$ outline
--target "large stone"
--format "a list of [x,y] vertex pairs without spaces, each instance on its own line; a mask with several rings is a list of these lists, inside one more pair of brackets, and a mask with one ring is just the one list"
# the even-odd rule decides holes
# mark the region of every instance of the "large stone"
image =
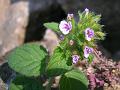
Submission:
[[40,41],[40,45],[41,43],[48,51],[51,56],[54,50],[59,44],[59,40],[56,33],[49,29],[47,29],[45,33],[44,37],[42,41]]
[[0,57],[4,55],[6,54],[4,53],[6,53],[17,46],[21,45],[22,43],[23,45],[25,35],[26,27],[27,25],[29,12],[28,7],[28,2],[19,2],[11,4],[10,1],[11,0],[0,0]]

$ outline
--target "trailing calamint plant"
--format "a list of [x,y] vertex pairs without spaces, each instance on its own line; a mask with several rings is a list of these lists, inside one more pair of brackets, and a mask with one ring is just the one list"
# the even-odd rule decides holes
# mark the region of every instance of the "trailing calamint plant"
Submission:
[[[96,41],[99,40],[103,40],[105,35],[102,31],[102,27],[104,26],[99,24],[99,23],[101,15],[97,15],[87,9],[84,9],[86,10],[82,12],[78,12],[79,17],[79,21],[77,22],[75,21],[74,16],[73,14],[68,14],[67,19],[63,20],[59,23],[54,22],[46,23],[45,22],[44,26],[50,29],[59,34],[60,38],[61,42],[60,40],[59,46],[57,46],[53,53],[53,55],[49,56],[47,50],[42,46],[35,43],[28,43],[14,49],[7,57],[9,66],[15,71],[17,72],[15,79],[11,81],[11,83],[9,89],[12,90],[51,90],[51,86],[53,82],[54,77],[57,76],[61,76],[59,84],[59,89],[62,90],[88,90],[88,80],[86,76],[83,72],[83,71],[78,70],[75,66],[76,64],[82,62],[80,61],[85,60],[90,63],[91,63],[94,57],[94,48],[96,48]],[[43,76],[47,76],[48,80],[48,84],[45,86],[43,86],[44,81],[43,83],[41,80]],[[48,59],[50,61],[47,63]]]

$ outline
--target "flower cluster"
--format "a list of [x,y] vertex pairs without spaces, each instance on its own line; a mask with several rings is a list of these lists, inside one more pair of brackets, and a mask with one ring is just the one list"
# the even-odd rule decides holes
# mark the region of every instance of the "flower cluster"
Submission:
[[[62,33],[62,34],[66,35],[69,34],[72,29],[73,26],[72,25],[73,14],[68,14],[67,19],[68,20],[64,20],[60,22],[59,27],[59,28]],[[85,37],[84,38],[88,41],[92,41],[90,40],[94,39],[94,30],[88,27],[84,30],[84,35]],[[84,48],[83,53],[84,51],[84,57],[87,58],[89,57],[89,54],[93,53],[93,48],[90,47],[85,45]],[[80,57],[79,55],[72,55],[72,60],[73,64],[76,64],[78,61]],[[86,8],[84,12],[85,12],[85,15],[88,15],[89,13],[89,9]],[[73,45],[74,41],[75,40],[70,40],[69,43],[69,45]]]

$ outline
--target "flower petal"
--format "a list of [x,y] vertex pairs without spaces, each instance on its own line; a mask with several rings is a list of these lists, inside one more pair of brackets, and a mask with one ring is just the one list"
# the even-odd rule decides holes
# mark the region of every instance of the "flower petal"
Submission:
[[91,48],[87,46],[85,46],[84,51],[84,57],[87,58],[89,57],[89,53],[90,55],[93,51],[93,48]]
[[88,27],[85,31],[85,36],[86,40],[91,41],[91,40],[94,36],[94,30],[93,30],[89,28]]
[[67,22],[64,20],[60,22],[59,27],[60,31],[65,35],[69,33],[72,28],[72,26],[71,22]]

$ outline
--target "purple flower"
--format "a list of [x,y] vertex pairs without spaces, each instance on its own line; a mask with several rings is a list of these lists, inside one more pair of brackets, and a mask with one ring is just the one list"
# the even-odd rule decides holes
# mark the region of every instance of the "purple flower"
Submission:
[[93,30],[89,28],[88,27],[85,31],[85,36],[86,40],[91,41],[91,40],[94,36],[94,30]]
[[93,48],[91,48],[87,46],[85,46],[84,51],[84,57],[87,58],[89,57],[89,53],[90,55],[93,51]]
[[67,16],[67,20],[72,20],[73,16],[73,14],[68,14]]
[[60,31],[65,35],[69,33],[71,31],[72,27],[72,25],[70,21],[68,22],[67,22],[64,20],[60,22],[59,27]]
[[74,65],[75,64],[78,62],[79,58],[79,56],[77,55],[72,55],[72,60]]

